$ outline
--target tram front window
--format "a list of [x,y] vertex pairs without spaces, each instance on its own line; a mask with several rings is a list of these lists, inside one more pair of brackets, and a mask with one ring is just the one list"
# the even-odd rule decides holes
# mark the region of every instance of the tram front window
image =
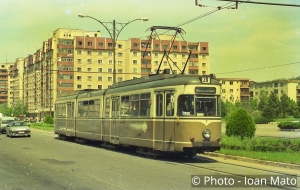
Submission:
[[219,110],[217,102],[217,97],[215,96],[209,96],[185,95],[181,95],[178,97],[177,110],[177,115],[180,116],[217,116],[219,115],[217,110]]

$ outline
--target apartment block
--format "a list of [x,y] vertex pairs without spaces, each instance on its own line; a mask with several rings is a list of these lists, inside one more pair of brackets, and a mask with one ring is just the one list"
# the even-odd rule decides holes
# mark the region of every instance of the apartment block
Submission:
[[11,80],[11,79],[9,75],[10,71],[13,67],[12,63],[2,63],[4,64],[0,64],[0,104],[3,103],[7,103],[7,105],[9,105],[11,101],[10,97],[9,99],[9,95],[11,92],[10,86]]
[[[43,117],[48,114],[53,115],[54,104],[57,97],[87,89],[101,89],[110,88],[113,83],[115,70],[115,78],[117,82],[138,78],[152,74],[158,73],[165,69],[170,69],[170,73],[182,73],[184,69],[186,74],[210,74],[209,50],[209,46],[208,42],[186,42],[176,38],[172,46],[171,40],[173,36],[165,35],[161,35],[152,39],[149,44],[149,39],[131,38],[127,40],[117,40],[115,48],[115,63],[114,56],[113,40],[110,38],[102,38],[100,32],[95,32],[73,29],[58,29],[53,32],[53,37],[42,43],[42,47],[32,54],[25,58],[18,58],[13,65],[12,74],[12,84],[13,88],[12,97],[13,102],[20,98],[25,103],[29,111],[29,116],[34,117]],[[165,52],[169,52],[167,57]]]
[[240,101],[249,101],[250,99],[250,80],[245,78],[217,78],[217,80],[219,80],[221,84],[222,91],[221,93],[221,97],[223,101],[229,101],[235,103],[233,102]]
[[259,99],[260,92],[263,91],[265,91],[269,96],[273,91],[280,99],[280,96],[284,93],[290,98],[295,101],[296,101],[300,100],[300,80],[273,80],[275,81],[259,82],[251,82],[250,87],[250,97],[255,99]]

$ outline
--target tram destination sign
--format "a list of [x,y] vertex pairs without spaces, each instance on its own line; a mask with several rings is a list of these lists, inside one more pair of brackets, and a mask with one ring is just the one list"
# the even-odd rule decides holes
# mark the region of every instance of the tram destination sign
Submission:
[[195,87],[195,93],[199,93],[212,94],[216,94],[216,88],[214,87]]

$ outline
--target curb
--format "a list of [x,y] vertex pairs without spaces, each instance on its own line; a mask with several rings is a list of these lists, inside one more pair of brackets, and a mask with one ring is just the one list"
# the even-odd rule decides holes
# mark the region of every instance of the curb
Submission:
[[300,170],[300,165],[294,164],[285,163],[279,162],[267,161],[263,160],[255,159],[244,157],[228,155],[216,153],[210,152],[204,152],[204,155],[214,157],[221,157],[229,159],[243,161],[253,163],[262,164],[272,166],[278,167],[282,167],[290,169]]

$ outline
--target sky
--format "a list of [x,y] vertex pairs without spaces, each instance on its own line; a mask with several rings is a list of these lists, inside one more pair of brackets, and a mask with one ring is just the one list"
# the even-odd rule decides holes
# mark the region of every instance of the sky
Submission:
[[[219,9],[215,7],[222,7],[236,4],[224,1],[212,0],[198,0],[198,3],[206,7],[195,6],[195,0],[113,0],[109,1],[105,0],[0,0],[0,63],[13,63],[18,58],[24,58],[42,47],[42,42],[47,40],[53,36],[53,31],[59,28],[80,29],[88,31],[101,31],[103,37],[110,37],[102,25],[93,19],[77,17],[79,13],[93,17],[103,22],[117,22],[124,23],[139,18],[148,17],[148,22],[136,21],[126,26],[119,35],[119,40],[126,40],[130,38],[145,38],[150,35],[149,28],[153,26],[173,26],[180,27],[187,33],[183,35],[185,41],[194,42],[209,42],[210,72],[216,74],[217,78],[247,78],[253,81],[260,82],[278,79],[290,78],[300,76],[300,7],[265,5],[260,4],[240,3],[237,9]],[[254,2],[259,2],[292,4],[300,6],[300,0],[250,0]]]

